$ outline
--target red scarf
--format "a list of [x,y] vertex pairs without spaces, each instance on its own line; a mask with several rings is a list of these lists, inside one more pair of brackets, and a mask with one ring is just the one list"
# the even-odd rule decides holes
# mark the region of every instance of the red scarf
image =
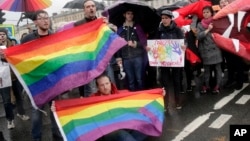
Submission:
[[213,20],[211,16],[210,18],[204,19],[206,18],[202,19],[201,23],[204,28],[207,29],[209,25]]

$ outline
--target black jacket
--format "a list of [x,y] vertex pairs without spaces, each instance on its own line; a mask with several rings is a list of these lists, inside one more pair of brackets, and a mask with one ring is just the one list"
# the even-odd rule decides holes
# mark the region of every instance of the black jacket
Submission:
[[144,48],[142,44],[140,43],[137,31],[136,30],[136,26],[132,27],[123,26],[118,29],[118,34],[127,41],[136,41],[137,43],[137,44],[136,48],[131,47],[127,45],[126,45],[119,50],[116,55],[116,57],[120,57],[124,59],[126,59],[138,57],[143,55]]
[[97,17],[96,17],[92,19],[86,18],[83,19],[75,22],[74,25],[74,26],[78,26],[89,22],[93,21],[97,19]]
[[170,25],[170,26],[165,27],[162,23],[160,25],[158,31],[158,33],[156,33],[155,39],[184,39],[184,34],[179,27],[178,28],[176,24],[173,20]]
[[[37,30],[27,35],[21,40],[21,44],[34,40],[45,36],[41,36],[39,35]],[[50,30],[48,35],[44,35],[47,36],[49,35],[53,33],[51,32]]]

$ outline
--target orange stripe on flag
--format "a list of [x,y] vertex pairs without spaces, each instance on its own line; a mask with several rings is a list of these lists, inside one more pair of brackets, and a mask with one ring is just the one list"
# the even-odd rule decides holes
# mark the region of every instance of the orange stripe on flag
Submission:
[[[23,54],[15,55],[15,58],[19,58],[19,60],[13,60],[11,63],[15,65],[23,61],[24,60],[31,58],[35,56],[41,55],[41,51],[45,56],[50,54],[53,53],[61,51],[67,48],[70,48],[75,46],[79,46],[79,44],[87,44],[92,42],[97,39],[96,38],[98,36],[99,30],[80,36],[77,36],[73,38],[68,39],[61,42],[56,42],[52,44],[48,44],[47,46],[42,45],[44,44],[39,44],[37,48],[37,50],[33,50],[28,52],[24,52]],[[70,42],[70,46],[64,46],[68,44],[69,44]],[[9,56],[9,58],[12,58],[12,56]],[[81,39],[82,37],[82,40],[78,40]],[[38,47],[41,46],[40,48]],[[95,38],[93,38],[94,36]],[[76,42],[77,41],[79,42]]]
[[[162,95],[157,94],[151,95],[153,94],[144,93],[140,93],[142,94],[135,94],[125,97],[118,98],[116,99],[106,100],[99,102],[94,103],[83,106],[80,105],[74,108],[70,107],[70,109],[58,110],[57,109],[57,114],[60,116],[65,116],[73,114],[71,113],[76,113],[88,108],[92,107],[93,105],[97,106],[95,105],[106,103],[108,102],[109,103],[123,101],[136,100],[140,101],[138,100],[147,100],[156,99],[160,97],[162,97]],[[84,101],[89,98],[80,98],[82,99],[78,99]],[[124,96],[128,94],[119,94],[120,96],[124,95]],[[109,97],[107,96],[101,96],[104,97]],[[92,96],[91,98],[93,98]]]

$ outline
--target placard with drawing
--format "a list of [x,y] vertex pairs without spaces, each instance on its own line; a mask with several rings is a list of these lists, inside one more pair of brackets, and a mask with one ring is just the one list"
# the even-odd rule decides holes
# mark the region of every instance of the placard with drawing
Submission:
[[162,39],[158,40],[149,40],[147,41],[147,45],[150,49],[148,52],[148,57],[150,66],[172,67],[184,67],[185,56],[185,52],[181,49],[182,45],[184,45],[184,39]]

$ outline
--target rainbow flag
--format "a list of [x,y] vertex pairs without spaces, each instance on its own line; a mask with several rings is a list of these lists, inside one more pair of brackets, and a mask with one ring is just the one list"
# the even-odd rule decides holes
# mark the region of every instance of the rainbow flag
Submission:
[[9,48],[5,51],[7,60],[11,65],[14,72],[15,72],[26,91],[29,95],[33,106],[36,108],[40,107],[60,94],[66,91],[88,83],[104,71],[111,58],[114,54],[117,51],[126,44],[125,40],[121,38],[115,33],[104,23],[102,19],[99,19],[92,22],[42,38],[17,46]]
[[56,111],[54,113],[55,118],[57,122],[65,141],[93,141],[99,138],[116,130],[123,129],[130,129],[139,131],[147,135],[154,136],[160,136],[162,132],[162,129],[164,117],[164,105],[162,93],[162,89],[153,89],[144,91],[130,92],[125,93],[106,96],[101,96],[85,98],[71,99],[56,101],[55,102]]

